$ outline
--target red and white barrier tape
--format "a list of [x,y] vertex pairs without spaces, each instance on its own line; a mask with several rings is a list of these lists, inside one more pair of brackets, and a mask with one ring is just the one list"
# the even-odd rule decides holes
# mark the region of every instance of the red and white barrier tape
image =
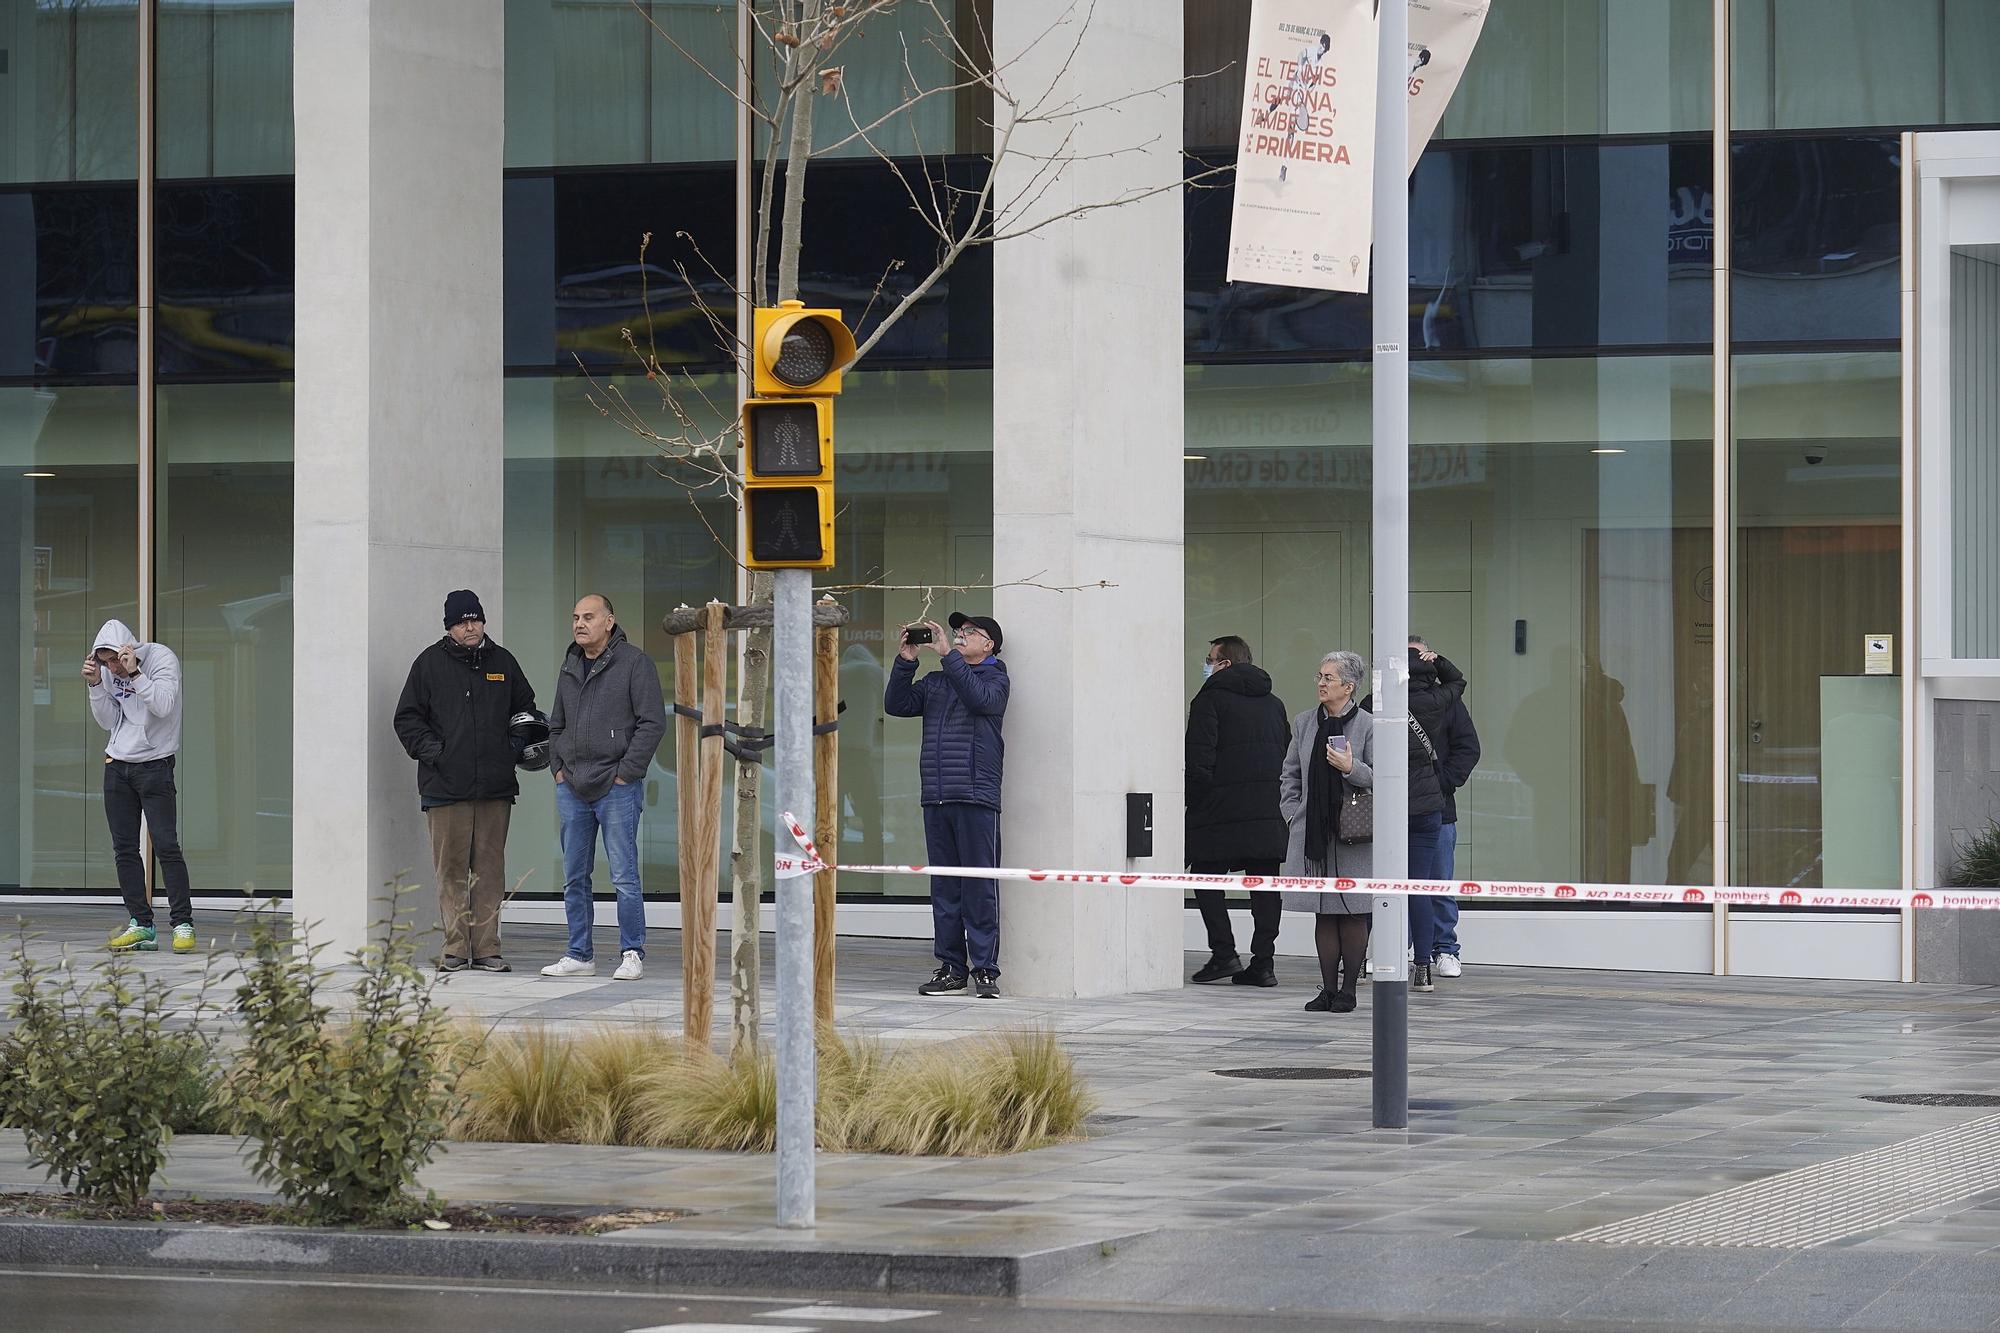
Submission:
[[[1855,890],[1808,888],[1726,888],[1504,881],[1430,881],[1138,872],[1105,872],[1003,868],[841,864],[836,868],[845,874],[914,875],[1177,890],[1200,888],[1244,889],[1253,892],[1346,892],[1374,895],[1414,895],[1647,904],[1857,908],[1881,910],[1919,909],[2000,910],[2000,891],[1953,889],[1901,890]],[[777,857],[779,879],[811,874],[828,869],[803,827],[789,814],[783,816],[806,857]]]

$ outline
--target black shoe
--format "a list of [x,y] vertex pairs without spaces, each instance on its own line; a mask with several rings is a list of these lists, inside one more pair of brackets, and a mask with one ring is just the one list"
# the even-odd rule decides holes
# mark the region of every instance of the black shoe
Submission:
[[1410,990],[1418,992],[1430,992],[1435,990],[1432,965],[1427,963],[1414,965],[1411,970],[1410,981]]
[[993,969],[980,968],[971,972],[974,998],[987,999],[995,999],[1002,998],[998,983],[998,973]]
[[1356,995],[1350,990],[1344,990],[1334,994],[1331,1006],[1331,1012],[1338,1013],[1346,1013],[1353,1012],[1357,1006]]
[[1213,953],[1207,963],[1193,975],[1192,980],[1194,984],[1209,984],[1222,981],[1239,975],[1245,970],[1238,954]]
[[1275,976],[1273,960],[1268,957],[1254,957],[1248,966],[1232,976],[1232,984],[1244,986],[1274,987],[1278,984]]
[[442,957],[437,968],[438,973],[446,973],[462,971],[467,969],[472,965],[467,958],[447,954]]
[[1321,989],[1314,998],[1306,1002],[1303,1007],[1304,1011],[1321,1012],[1332,1012],[1334,1005],[1334,993]]
[[472,968],[486,972],[501,973],[511,972],[511,967],[500,955],[494,955],[473,959]]
[[918,987],[917,993],[928,996],[946,994],[963,993],[967,988],[967,977],[965,973],[953,969],[947,965],[940,965],[929,980]]

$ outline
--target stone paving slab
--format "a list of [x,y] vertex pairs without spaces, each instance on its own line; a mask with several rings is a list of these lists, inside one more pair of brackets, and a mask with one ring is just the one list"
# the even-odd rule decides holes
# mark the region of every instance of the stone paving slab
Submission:
[[[1841,1281],[1872,1256],[1919,1264],[1942,1326],[2000,1326],[2000,1196],[1978,1197],[1894,1222],[1812,1252],[1832,1277],[1778,1253],[1763,1276],[1743,1279],[1736,1252],[1687,1250],[1695,1272],[1650,1301],[1619,1295],[1661,1250],[1568,1244],[1562,1237],[1792,1169],[1991,1115],[1990,1109],[1888,1106],[1863,1096],[1924,1090],[2000,1094],[2000,988],[1477,967],[1411,1002],[1410,1129],[1373,1130],[1368,1081],[1266,1082],[1218,1078],[1212,1069],[1273,1065],[1368,1067],[1369,996],[1352,1016],[1303,1013],[1314,980],[1307,960],[1279,959],[1279,988],[1206,987],[1092,999],[923,1000],[912,992],[930,965],[916,942],[842,940],[839,977],[841,1025],[895,1042],[949,1041],[1025,1025],[1058,1031],[1101,1102],[1088,1140],[994,1161],[822,1156],[819,1230],[826,1238],[972,1248],[1018,1244],[1025,1234],[1148,1236],[1102,1267],[1052,1283],[1052,1294],[1211,1303],[1474,1317],[1480,1300],[1526,1317],[1809,1326],[1909,1326],[1878,1279]],[[424,1181],[459,1200],[597,1202],[693,1209],[697,1216],[664,1229],[695,1239],[776,1238],[770,1158],[562,1146],[452,1145]],[[643,981],[555,981],[528,972],[562,947],[555,928],[509,927],[508,953],[522,973],[452,975],[440,991],[453,1010],[504,1026],[679,1023],[678,937],[655,931]],[[229,1141],[188,1139],[174,1146],[167,1181],[217,1192],[249,1185]],[[101,915],[56,908],[38,915],[38,951],[87,950],[102,935]],[[930,1214],[900,1205],[932,1197],[1024,1203],[995,1211]],[[0,1134],[0,1189],[32,1181],[15,1136]],[[139,965],[192,987],[198,961],[153,954]],[[1479,1246],[1504,1247],[1484,1287],[1475,1284]],[[1825,1297],[1779,1307],[1787,1283]],[[727,1028],[728,996],[718,987],[718,1031]]]

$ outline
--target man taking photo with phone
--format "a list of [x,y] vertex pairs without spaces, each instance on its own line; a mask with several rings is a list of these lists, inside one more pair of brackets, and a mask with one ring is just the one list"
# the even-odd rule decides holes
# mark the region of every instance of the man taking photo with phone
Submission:
[[[928,861],[939,866],[994,867],[999,864],[999,818],[1004,749],[1001,732],[1010,689],[1006,667],[997,657],[1002,645],[1002,629],[992,617],[950,614],[951,647],[944,649],[945,629],[930,620],[906,628],[884,694],[887,715],[923,718],[920,776]],[[970,986],[976,998],[999,998],[999,934],[997,881],[938,876],[931,879],[936,972],[917,989],[923,995],[964,994]],[[940,654],[938,669],[920,678],[915,675],[919,650]]]

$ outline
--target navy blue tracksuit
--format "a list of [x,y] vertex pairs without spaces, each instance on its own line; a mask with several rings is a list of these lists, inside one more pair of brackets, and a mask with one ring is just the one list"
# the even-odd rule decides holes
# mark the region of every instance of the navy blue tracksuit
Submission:
[[[969,665],[955,649],[944,656],[937,670],[917,679],[915,662],[896,658],[885,691],[885,710],[889,715],[924,718],[920,773],[928,860],[934,865],[974,867],[998,866],[1000,797],[1004,752],[1001,729],[1010,689],[1005,666],[995,656]],[[999,968],[998,882],[933,876],[934,953],[939,962],[956,971]]]

